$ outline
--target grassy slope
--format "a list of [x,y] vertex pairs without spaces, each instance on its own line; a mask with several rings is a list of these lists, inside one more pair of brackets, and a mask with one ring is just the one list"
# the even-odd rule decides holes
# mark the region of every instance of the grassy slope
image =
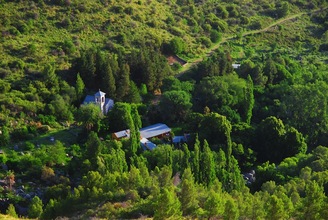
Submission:
[[[265,44],[270,45],[274,42],[279,45],[283,48],[293,47],[295,42],[292,40],[297,36],[301,35],[310,37],[308,31],[305,30],[312,25],[310,21],[309,23],[308,17],[304,18],[301,18],[302,16],[315,14],[323,10],[327,10],[327,8],[322,9],[318,9],[308,12],[300,12],[295,14],[291,14],[283,18],[273,21],[262,28],[257,30],[252,30],[242,33],[242,38],[250,35],[254,36],[254,40],[258,44],[255,46],[260,46]],[[214,52],[218,49],[224,44],[231,41],[238,41],[236,34],[227,34],[221,41],[213,45],[205,51],[207,52],[199,57],[189,61],[180,71],[180,75],[189,70],[195,65]],[[232,51],[232,53],[235,53],[234,58],[244,58],[244,53],[240,53],[243,55],[236,55],[236,51]],[[264,33],[265,37],[261,39],[253,35]],[[278,25],[285,25],[284,30],[277,30]],[[238,49],[234,48],[237,52],[238,54]],[[243,50],[241,47],[239,51]],[[294,52],[300,54],[296,51],[292,51]],[[241,46],[245,48],[245,45]]]
[[[0,25],[3,35],[0,41],[0,67],[18,60],[24,61],[27,67],[38,71],[47,63],[56,63],[59,70],[69,69],[72,58],[79,56],[79,49],[95,46],[112,51],[118,49],[128,52],[132,49],[141,41],[153,42],[157,45],[168,41],[173,37],[177,35],[175,29],[179,32],[187,46],[186,54],[193,62],[219,46],[215,44],[210,48],[206,48],[199,42],[199,38],[204,36],[200,32],[194,31],[194,27],[188,24],[188,6],[178,6],[174,1],[135,0],[125,1],[113,0],[106,4],[102,4],[98,1],[86,1],[78,0],[72,2],[70,6],[61,6],[46,4],[37,4],[32,1],[8,2],[0,4],[0,17],[4,18]],[[266,27],[275,22],[273,18],[260,14],[256,14],[260,7],[250,1],[244,1],[237,6],[240,14],[249,17],[250,22],[258,20]],[[247,25],[234,24],[234,18],[225,19],[229,26],[223,35],[223,39],[229,39],[241,31],[247,34]],[[64,41],[72,41],[77,50],[70,54],[65,51]],[[167,17],[174,17],[173,26],[167,23]],[[294,7],[290,10],[294,14],[300,13],[298,8]],[[203,15],[205,20],[212,12],[208,11]],[[195,9],[199,12],[202,5],[197,5]],[[222,3],[222,7],[231,3]]]

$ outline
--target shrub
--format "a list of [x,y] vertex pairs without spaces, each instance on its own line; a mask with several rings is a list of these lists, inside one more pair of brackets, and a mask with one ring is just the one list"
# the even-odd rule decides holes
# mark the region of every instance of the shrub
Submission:
[[222,36],[221,35],[218,31],[214,30],[211,30],[210,34],[210,38],[213,43],[217,43],[217,42],[221,41]]
[[201,36],[200,41],[204,46],[209,47],[210,47],[212,43],[210,39],[206,37],[202,37]]

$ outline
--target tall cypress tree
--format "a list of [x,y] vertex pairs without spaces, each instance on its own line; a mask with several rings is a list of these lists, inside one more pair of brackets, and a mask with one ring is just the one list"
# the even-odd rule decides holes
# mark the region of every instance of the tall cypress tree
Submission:
[[78,101],[80,101],[80,100],[83,96],[84,95],[85,85],[79,73],[78,72],[77,77],[75,88],[76,96]]
[[122,64],[120,68],[120,74],[118,75],[118,79],[116,79],[117,85],[116,96],[119,101],[123,101],[124,97],[129,93],[130,83],[130,69],[128,64]]
[[212,184],[215,178],[215,166],[213,154],[206,140],[204,140],[203,149],[201,155],[201,161],[200,165],[201,175],[201,182],[209,186],[210,185]]
[[198,138],[198,133],[196,136],[194,147],[192,162],[192,169],[195,179],[196,182],[199,183],[200,183],[200,142]]
[[115,98],[116,92],[116,83],[115,78],[111,69],[109,61],[108,61],[104,63],[100,72],[101,76],[101,87],[109,97],[114,98]]
[[249,74],[247,77],[247,84],[245,90],[245,100],[244,102],[245,120],[247,124],[250,124],[252,116],[253,106],[254,108],[254,102],[255,102],[253,90],[254,88],[252,79]]

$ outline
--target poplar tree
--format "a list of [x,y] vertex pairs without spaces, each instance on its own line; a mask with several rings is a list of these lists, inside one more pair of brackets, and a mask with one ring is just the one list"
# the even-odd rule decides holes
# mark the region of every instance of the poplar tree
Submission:
[[209,189],[207,195],[208,193],[208,195],[205,202],[204,207],[208,217],[221,217],[224,212],[224,206],[225,200],[223,196],[222,188],[222,184],[216,179],[213,184]]
[[229,195],[229,197],[226,202],[225,204],[224,213],[224,219],[227,220],[237,220],[239,217],[239,211],[236,203]]
[[200,183],[200,142],[198,138],[198,134],[197,133],[195,140],[193,155],[192,160],[192,170],[194,175],[195,181],[196,183]]
[[180,199],[182,208],[183,215],[186,216],[190,215],[195,217],[198,206],[197,193],[195,183],[192,174],[191,170],[188,166],[184,171],[182,178],[181,189]]
[[82,98],[84,94],[85,86],[85,85],[79,73],[78,72],[77,77],[75,88],[76,96],[78,101],[80,101]]
[[172,186],[170,186],[162,189],[158,198],[157,199],[156,207],[154,215],[154,220],[171,219],[181,219],[182,217],[182,213],[180,209],[181,208],[181,204],[176,195]]
[[191,156],[190,152],[188,148],[188,146],[185,142],[185,144],[183,144],[183,154],[184,152],[183,156],[182,165],[181,164],[182,170],[183,170],[187,168],[188,168],[192,167],[190,165],[190,160]]
[[201,155],[201,161],[200,165],[201,175],[201,182],[207,185],[208,186],[212,184],[215,178],[215,165],[214,161],[213,154],[206,140],[204,140],[203,149]]
[[247,77],[246,83],[245,94],[244,109],[245,107],[245,122],[249,125],[251,121],[253,108],[254,106],[255,98],[254,100],[254,95],[253,91],[254,87],[252,79],[249,74]]
[[86,149],[85,158],[90,160],[92,167],[90,168],[95,170],[97,165],[97,158],[101,152],[103,146],[99,138],[98,137],[97,133],[91,131],[88,137],[88,139],[85,145]]
[[130,69],[128,64],[121,64],[120,68],[120,72],[117,77],[116,82],[117,87],[116,92],[116,97],[119,101],[123,101],[125,96],[129,93],[130,85]]

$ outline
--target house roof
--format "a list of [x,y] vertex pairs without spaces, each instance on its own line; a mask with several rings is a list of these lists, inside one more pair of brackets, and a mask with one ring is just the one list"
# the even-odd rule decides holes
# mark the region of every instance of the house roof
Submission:
[[154,150],[152,149],[156,148],[156,144],[152,143],[152,142],[145,138],[142,138],[140,141],[140,143],[143,149],[146,150]]
[[84,104],[94,103],[95,101],[95,100],[94,96],[90,95],[87,95],[84,100],[83,103]]
[[173,143],[177,143],[186,142],[187,140],[185,136],[174,136],[172,140]]
[[96,92],[94,96],[105,96],[106,93],[103,92],[99,90],[97,93]]
[[169,132],[172,130],[166,125],[161,123],[157,123],[159,124],[156,124],[140,129],[140,134],[142,138],[150,138],[158,136],[162,134],[164,134]]
[[232,64],[232,66],[235,70],[236,69],[240,68],[241,64]]
[[130,138],[130,130],[128,129],[126,130],[119,131],[115,133],[114,132],[115,137],[119,139],[122,138]]

